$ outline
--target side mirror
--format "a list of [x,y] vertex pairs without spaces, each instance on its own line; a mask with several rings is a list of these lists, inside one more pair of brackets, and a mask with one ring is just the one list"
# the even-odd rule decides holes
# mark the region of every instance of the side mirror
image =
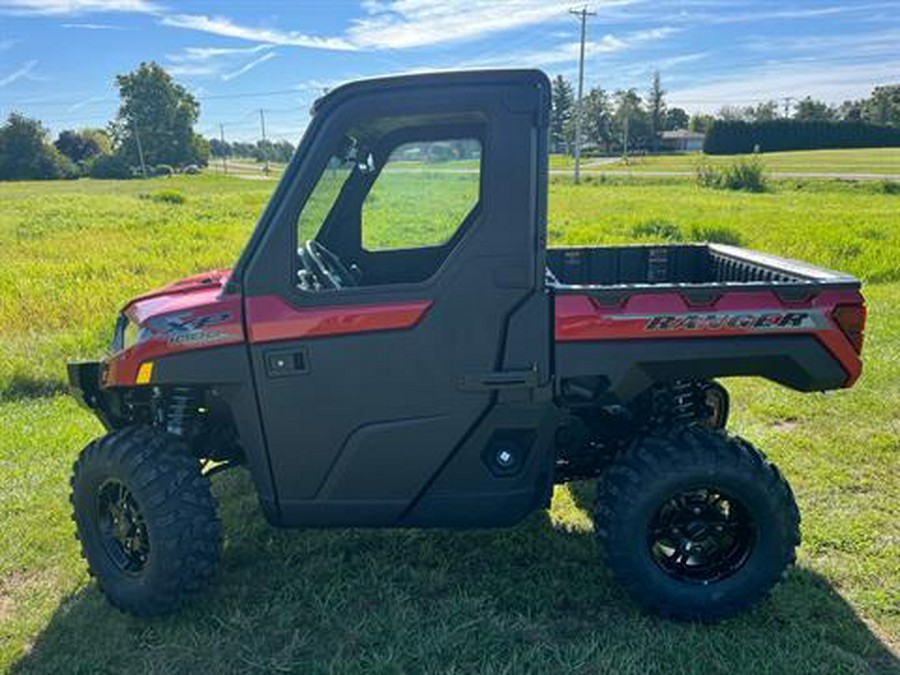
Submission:
[[364,161],[359,161],[357,164],[358,169],[363,175],[368,174],[374,172],[375,168],[374,158],[372,153],[368,153]]

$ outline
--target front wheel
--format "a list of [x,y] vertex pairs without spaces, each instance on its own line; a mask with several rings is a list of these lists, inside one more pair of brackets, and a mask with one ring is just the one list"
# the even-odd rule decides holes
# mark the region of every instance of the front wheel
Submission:
[[73,469],[71,500],[79,540],[90,571],[112,604],[124,611],[139,616],[161,615],[175,611],[186,601],[200,592],[216,572],[219,559],[219,526],[208,478],[202,475],[198,461],[180,439],[151,427],[130,427],[107,435],[91,443],[82,451]]
[[697,426],[644,437],[605,470],[598,482],[598,495],[594,513],[595,529],[603,543],[607,564],[632,597],[649,610],[672,618],[711,621],[731,616],[763,598],[782,577],[793,560],[799,540],[799,513],[789,486],[776,468],[746,441]]

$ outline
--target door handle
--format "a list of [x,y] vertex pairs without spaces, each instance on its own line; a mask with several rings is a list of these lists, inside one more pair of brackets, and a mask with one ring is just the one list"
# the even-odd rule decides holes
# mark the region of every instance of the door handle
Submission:
[[463,391],[481,391],[523,389],[535,389],[539,384],[539,377],[536,369],[524,370],[496,371],[488,373],[467,375],[463,376],[460,386]]
[[305,349],[299,349],[297,350],[264,352],[265,370],[268,377],[284,377],[304,374],[309,372],[308,365],[308,356]]

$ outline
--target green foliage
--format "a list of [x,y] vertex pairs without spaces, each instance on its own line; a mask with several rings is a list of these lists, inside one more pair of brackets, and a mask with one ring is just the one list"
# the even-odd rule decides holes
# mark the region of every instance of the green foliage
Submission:
[[875,88],[870,98],[862,103],[862,117],[867,121],[876,124],[900,127],[900,84],[896,85],[882,86]]
[[[74,454],[103,428],[62,391],[66,359],[97,357],[110,343],[114,318],[125,299],[193,272],[233,265],[275,183],[202,176],[167,180],[0,185],[0,298],[0,392],[0,465],[3,469],[0,513],[0,670],[21,673],[154,671],[170,673],[317,672],[555,672],[789,674],[894,673],[897,656],[890,650],[900,641],[896,525],[900,520],[896,425],[900,391],[900,226],[896,198],[867,185],[823,181],[763,195],[696,189],[688,180],[620,180],[576,187],[557,180],[550,189],[550,222],[558,246],[633,242],[632,226],[650,221],[677,222],[685,233],[728,225],[750,247],[864,275],[870,316],[866,339],[866,373],[857,388],[824,396],[800,394],[767,382],[737,378],[726,383],[733,395],[731,429],[762,447],[791,481],[804,517],[798,565],[770,598],[748,614],[711,626],[675,623],[642,614],[606,574],[586,510],[594,497],[590,481],[554,489],[552,507],[512,529],[491,531],[335,530],[276,531],[266,524],[246,472],[225,473],[212,478],[226,538],[222,579],[218,588],[178,616],[143,622],[124,616],[105,602],[79,557],[65,493]],[[144,191],[176,187],[188,200],[179,207],[138,198]]]
[[559,75],[552,81],[552,105],[550,126],[551,144],[556,152],[570,152],[574,142],[574,130],[575,100],[572,86],[565,77]]
[[133,72],[115,77],[119,89],[121,103],[114,126],[119,149],[130,164],[136,166],[140,164],[140,151],[142,151],[145,164],[149,166],[163,164],[178,166],[189,164],[206,164],[209,152],[206,143],[198,139],[192,128],[199,116],[200,106],[196,99],[189,91],[179,84],[157,63],[143,63]]
[[755,156],[751,158],[741,158],[726,166],[722,172],[720,187],[731,190],[738,190],[756,193],[766,192],[769,187],[765,166],[759,158]]
[[691,230],[691,239],[695,241],[724,244],[734,246],[743,246],[743,240],[738,232],[728,227],[706,226],[694,226]]
[[40,122],[29,119],[17,113],[12,113],[5,124],[0,129],[0,181],[23,180],[48,180],[77,177],[79,172],[73,162],[48,143],[47,132]]
[[111,153],[111,141],[108,136],[103,130],[95,129],[85,129],[80,131],[66,130],[61,132],[53,146],[74,163],[79,164],[99,155]]
[[886,180],[881,182],[880,186],[883,193],[891,195],[900,195],[900,182],[896,181]]
[[695,180],[700,187],[743,191],[759,193],[767,191],[769,187],[765,166],[757,156],[739,158],[724,167],[716,166],[706,160],[699,161],[695,168]]
[[665,97],[667,92],[662,88],[661,77],[659,70],[655,71],[651,87],[648,93],[647,105],[648,111],[649,132],[653,151],[658,151],[660,133],[665,130],[666,110],[666,104]]
[[716,120],[708,133],[704,145],[704,152],[713,155],[765,152],[843,148],[900,147],[900,128],[873,125],[859,122],[801,121],[780,119],[775,121],[757,123]]
[[835,121],[839,118],[837,109],[823,101],[815,100],[808,96],[797,103],[793,119],[797,121],[814,122],[830,122]]
[[690,117],[684,109],[677,107],[670,107],[672,108],[667,108],[665,118],[665,130],[670,130],[685,129],[689,127],[690,123]]
[[633,225],[630,231],[631,235],[637,238],[650,238],[661,239],[671,241],[682,241],[683,237],[682,233],[678,225],[665,221],[653,220],[644,222]]
[[186,197],[182,192],[176,189],[162,189],[149,194],[145,193],[139,195],[139,198],[155,202],[180,205],[186,203]]
[[695,180],[700,187],[709,188],[720,188],[722,184],[722,172],[720,168],[712,164],[704,158],[696,163],[694,170]]
[[172,166],[165,164],[160,164],[155,166],[150,169],[150,175],[157,177],[169,177],[174,176],[175,172]]
[[134,176],[131,166],[127,160],[122,156],[118,155],[102,155],[95,158],[88,164],[88,175],[94,179],[114,179],[121,180],[133,178]]
[[690,131],[698,133],[708,133],[712,126],[715,120],[714,115],[695,113],[690,118],[688,127]]

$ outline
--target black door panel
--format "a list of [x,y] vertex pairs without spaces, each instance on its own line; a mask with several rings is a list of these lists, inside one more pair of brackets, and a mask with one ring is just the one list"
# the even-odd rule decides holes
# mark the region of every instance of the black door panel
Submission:
[[[528,399],[530,390],[545,385],[549,374],[549,300],[543,292],[543,261],[539,246],[545,227],[540,181],[545,168],[546,80],[532,73],[500,73],[495,83],[461,84],[457,75],[452,91],[425,87],[385,93],[363,87],[359,96],[337,97],[332,115],[354,119],[368,112],[388,121],[417,109],[422,116],[441,114],[441,130],[454,127],[450,110],[461,117],[468,138],[475,120],[482,119],[481,198],[464,230],[446,248],[424,254],[443,256],[435,274],[421,283],[388,283],[316,293],[297,292],[293,259],[281,250],[289,241],[310,180],[303,167],[324,166],[329,144],[324,138],[303,139],[296,166],[285,174],[297,186],[280,186],[285,202],[297,207],[277,210],[243,276],[246,297],[276,294],[298,309],[421,301],[432,302],[423,319],[411,328],[320,337],[250,345],[257,391],[282,520],[289,525],[398,525],[433,485],[440,483],[442,498],[452,503],[453,485],[437,479],[443,470],[468,463],[483,482],[477,489],[504,502],[504,491],[515,491],[517,503],[530,505],[543,462],[537,449],[528,459],[528,473],[513,480],[486,470],[476,447],[456,460],[457,453],[473,438],[491,438],[489,431],[475,432],[488,419],[509,420],[509,415],[490,415],[507,388]],[[334,252],[346,260],[366,260],[380,254],[351,249],[359,235],[339,232],[340,227],[360,227],[359,217],[329,222],[329,241],[351,248]],[[545,417],[539,410],[522,416],[524,427],[514,431],[524,438],[545,439],[536,429]],[[379,278],[390,279],[392,261],[412,260],[416,253],[404,251],[380,258]],[[314,120],[310,133],[321,133],[338,125]],[[421,512],[416,521],[425,525],[432,516]],[[403,129],[392,128],[391,133],[402,139]],[[485,386],[470,386],[475,376]],[[510,370],[522,376],[514,383]],[[517,336],[509,335],[511,321]],[[458,485],[462,493],[472,486]]]

